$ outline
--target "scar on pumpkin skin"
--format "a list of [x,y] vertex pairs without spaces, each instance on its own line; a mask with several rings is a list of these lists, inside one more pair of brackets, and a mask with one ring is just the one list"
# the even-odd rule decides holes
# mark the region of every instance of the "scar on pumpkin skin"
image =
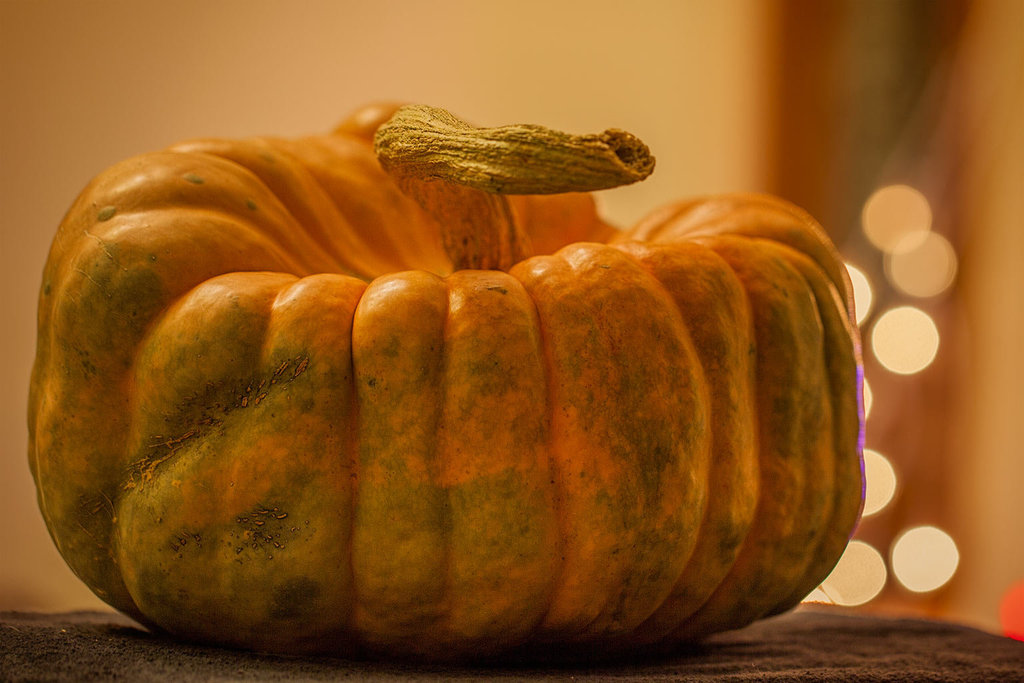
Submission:
[[[140,458],[129,465],[125,480],[122,484],[123,491],[139,488],[152,480],[158,468],[173,457],[189,440],[204,436],[209,429],[223,424],[223,420],[210,414],[219,412],[222,416],[237,410],[257,406],[267,398],[272,385],[293,382],[306,371],[309,365],[309,356],[301,354],[281,362],[270,377],[259,381],[251,380],[237,393],[235,402],[231,404],[216,400],[216,396],[225,389],[223,384],[208,384],[202,395],[198,391],[179,405],[179,413],[186,413],[196,407],[200,408],[201,418],[188,424],[178,436],[166,437],[161,434],[151,435],[148,447],[152,449],[167,448],[163,454],[153,454]],[[296,364],[291,376],[281,378],[294,363]]]
[[[240,536],[232,535],[237,543],[234,548],[235,555],[240,555],[248,548],[256,552],[266,553],[266,559],[273,559],[274,550],[284,550],[289,542],[285,534],[294,535],[300,531],[300,527],[287,521],[289,513],[279,507],[266,504],[258,504],[251,511],[236,516],[235,523],[242,529]],[[241,558],[235,560],[240,562]]]

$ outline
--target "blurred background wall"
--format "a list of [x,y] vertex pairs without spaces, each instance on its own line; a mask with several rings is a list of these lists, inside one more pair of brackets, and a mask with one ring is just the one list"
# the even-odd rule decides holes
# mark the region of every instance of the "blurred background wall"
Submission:
[[956,619],[997,631],[1013,585],[1024,580],[1024,461],[1022,276],[1024,60],[1024,4],[1016,0],[939,1],[895,0],[664,0],[488,3],[470,1],[186,0],[170,3],[99,0],[0,0],[0,270],[5,328],[0,340],[0,609],[64,610],[102,606],[62,564],[38,515],[25,455],[27,383],[34,352],[36,295],[49,243],[64,211],[91,176],[124,157],[191,137],[322,132],[360,102],[386,99],[440,104],[479,124],[535,122],[575,132],[595,132],[613,126],[633,131],[651,146],[659,161],[655,175],[640,185],[601,194],[606,215],[627,224],[671,198],[732,190],[774,191],[806,207],[829,229],[858,277],[867,373],[873,400],[868,422],[870,516],[866,517],[849,554],[813,598],[860,610],[919,613]]
[[814,598],[879,612],[913,612],[958,619],[1024,635],[1024,449],[1024,388],[1022,275],[1015,263],[1024,255],[1024,40],[1024,2],[937,0],[787,0],[778,3],[772,54],[778,69],[772,90],[775,116],[768,134],[774,150],[768,181],[770,189],[806,207],[826,225],[846,258],[855,282],[869,396],[865,460],[868,483],[865,516],[847,555]]

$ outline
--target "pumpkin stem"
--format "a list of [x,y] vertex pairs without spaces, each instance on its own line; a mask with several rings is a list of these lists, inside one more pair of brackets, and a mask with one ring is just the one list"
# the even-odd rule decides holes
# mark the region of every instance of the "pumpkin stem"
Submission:
[[653,171],[655,161],[646,145],[628,132],[612,129],[596,135],[574,135],[534,125],[515,125],[492,128],[475,128],[441,109],[416,104],[398,109],[392,118],[379,127],[374,138],[375,150],[382,167],[393,176],[403,191],[419,202],[440,224],[444,245],[455,268],[495,268],[506,270],[529,254],[528,238],[514,219],[504,194],[549,194],[607,189],[643,180]]

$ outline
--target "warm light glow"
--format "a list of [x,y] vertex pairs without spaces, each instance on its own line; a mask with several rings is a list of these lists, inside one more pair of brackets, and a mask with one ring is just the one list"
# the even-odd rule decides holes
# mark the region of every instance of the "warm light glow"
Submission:
[[1002,598],[1000,604],[999,616],[1004,635],[1014,639],[1024,641],[1024,579],[1012,585]]
[[891,253],[898,249],[906,249],[913,248],[926,237],[931,228],[932,214],[928,201],[917,189],[904,185],[891,185],[878,190],[866,201],[862,214],[862,226],[865,234],[871,243],[884,252]]
[[[930,231],[917,245],[910,248],[902,248],[902,240],[895,251],[887,256],[885,263],[887,276],[893,285],[909,295],[920,297],[928,297],[938,295],[947,289],[954,281],[957,269],[957,257],[951,244],[943,236]],[[916,240],[916,236],[912,235],[903,239]]]
[[864,413],[865,420],[870,413],[873,402],[873,394],[866,377],[863,381],[863,391]]
[[874,325],[871,338],[873,351],[877,359],[886,369],[899,374],[912,374],[920,371],[929,366],[936,356],[939,344],[939,335],[937,327],[931,317],[916,307],[904,306],[891,309],[882,314]]
[[915,592],[926,592],[938,589],[949,581],[956,571],[959,561],[959,552],[953,539],[945,532],[933,526],[922,526],[907,530],[896,540],[892,548],[891,557],[892,570],[897,579],[908,589]]
[[838,605],[853,606],[867,603],[879,594],[886,584],[887,572],[883,558],[877,550],[863,541],[855,540],[849,543],[844,553],[830,575],[825,580],[819,587],[831,601]]
[[865,477],[866,481],[863,516],[868,516],[876,513],[883,509],[894,497],[897,482],[895,470],[888,459],[876,451],[869,449],[864,449],[864,455]]
[[864,272],[860,269],[852,264],[846,263],[845,265],[850,277],[853,290],[857,325],[862,323],[870,311],[873,300],[873,291],[870,282]]

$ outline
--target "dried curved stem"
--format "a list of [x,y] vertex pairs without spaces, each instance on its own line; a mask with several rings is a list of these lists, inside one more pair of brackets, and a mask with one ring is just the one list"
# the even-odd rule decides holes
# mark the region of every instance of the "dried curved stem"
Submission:
[[419,104],[400,108],[391,119],[379,127],[373,140],[378,160],[408,195],[416,199],[440,224],[445,247],[456,268],[508,268],[529,253],[527,237],[516,224],[503,194],[549,194],[607,189],[643,180],[652,172],[656,161],[645,144],[629,133],[614,128],[596,135],[574,135],[534,125],[523,124],[490,128],[473,127],[444,110]]

